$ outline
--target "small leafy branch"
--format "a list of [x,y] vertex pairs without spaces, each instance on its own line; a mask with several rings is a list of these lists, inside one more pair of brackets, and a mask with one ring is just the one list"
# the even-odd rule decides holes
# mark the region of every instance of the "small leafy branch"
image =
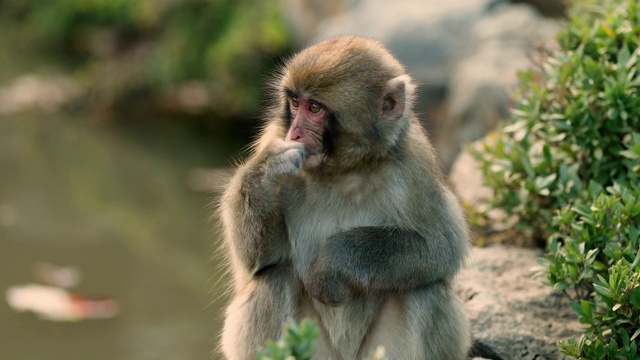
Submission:
[[[317,323],[309,319],[304,319],[298,324],[292,321],[285,327],[284,332],[279,342],[271,341],[267,343],[266,347],[258,351],[258,360],[311,360],[314,354],[319,331]],[[380,347],[366,359],[370,360],[388,360],[385,355],[384,348]]]
[[308,319],[304,319],[298,324],[292,322],[287,325],[281,338],[278,342],[273,341],[269,341],[264,349],[258,351],[258,359],[263,360],[311,360],[313,356],[319,332],[318,325],[313,321]]

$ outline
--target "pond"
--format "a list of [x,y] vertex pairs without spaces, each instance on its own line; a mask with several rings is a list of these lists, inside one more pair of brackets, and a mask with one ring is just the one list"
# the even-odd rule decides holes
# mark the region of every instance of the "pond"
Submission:
[[110,359],[210,359],[221,325],[221,309],[225,301],[221,259],[218,252],[212,203],[216,193],[193,190],[189,181],[194,169],[227,166],[228,158],[238,147],[222,142],[193,142],[187,134],[152,134],[119,130],[96,122],[87,122],[69,115],[28,113],[0,116],[0,288],[4,294],[11,287],[27,284],[49,285],[33,271],[42,263],[73,267],[79,270],[82,281],[68,291],[88,297],[105,296],[117,302],[119,311],[113,318],[60,322],[44,320],[32,313],[20,313],[13,310],[5,299],[0,303],[0,357],[7,359]]

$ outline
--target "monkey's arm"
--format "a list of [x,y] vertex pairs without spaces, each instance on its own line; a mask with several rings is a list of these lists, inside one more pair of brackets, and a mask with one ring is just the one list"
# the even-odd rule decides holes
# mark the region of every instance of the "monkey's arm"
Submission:
[[325,304],[336,306],[345,301],[351,291],[362,292],[381,291],[403,291],[422,287],[434,282],[443,280],[447,281],[451,279],[461,265],[467,249],[466,238],[460,238],[467,233],[463,230],[459,232],[454,231],[442,232],[443,229],[434,228],[422,232],[394,227],[357,227],[331,236],[311,266],[305,278],[305,285],[310,294]]
[[276,140],[274,144],[256,155],[246,164],[239,168],[224,194],[221,203],[223,224],[234,265],[239,263],[245,270],[254,275],[273,265],[288,261],[290,252],[290,247],[287,236],[282,207],[278,198],[278,190],[283,179],[296,173],[304,160],[304,148],[298,144]]

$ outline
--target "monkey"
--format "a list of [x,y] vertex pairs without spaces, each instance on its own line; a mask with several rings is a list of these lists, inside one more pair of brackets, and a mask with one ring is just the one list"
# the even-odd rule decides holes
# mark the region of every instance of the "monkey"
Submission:
[[466,359],[470,344],[468,324],[460,302],[452,290],[452,282],[468,251],[467,225],[458,201],[447,185],[434,150],[413,109],[416,85],[401,63],[377,40],[355,36],[343,36],[325,40],[303,50],[286,62],[272,85],[272,101],[265,111],[264,123],[247,159],[237,167],[221,198],[219,206],[225,246],[232,278],[232,298],[227,308],[220,342],[223,354],[230,360],[255,359],[257,349],[264,347],[268,339],[277,339],[288,321],[311,318],[316,320],[320,328],[314,359],[350,360],[363,358],[382,345],[389,359]]

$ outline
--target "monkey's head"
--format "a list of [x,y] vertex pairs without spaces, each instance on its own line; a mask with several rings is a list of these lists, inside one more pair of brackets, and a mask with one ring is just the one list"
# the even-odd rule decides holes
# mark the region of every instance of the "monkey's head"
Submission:
[[411,107],[415,87],[401,64],[380,42],[367,38],[349,36],[330,39],[304,50],[292,58],[285,67],[277,89],[283,124],[286,131],[286,139],[303,143],[308,154],[304,167],[308,170],[329,173],[341,173],[372,166],[393,156],[402,142],[403,131],[411,115]]

